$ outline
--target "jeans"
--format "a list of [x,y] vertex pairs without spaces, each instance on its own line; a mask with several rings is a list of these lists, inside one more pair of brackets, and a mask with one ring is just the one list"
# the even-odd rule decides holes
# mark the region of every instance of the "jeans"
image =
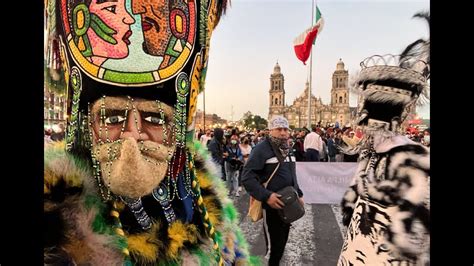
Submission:
[[238,188],[239,184],[238,183],[239,171],[237,170],[233,170],[229,162],[225,161],[225,165],[226,179],[227,188],[229,189],[229,192],[234,192],[234,193],[238,192]]
[[315,149],[310,149],[309,147],[306,151],[306,161],[314,161],[319,162],[320,160],[319,155],[319,151]]

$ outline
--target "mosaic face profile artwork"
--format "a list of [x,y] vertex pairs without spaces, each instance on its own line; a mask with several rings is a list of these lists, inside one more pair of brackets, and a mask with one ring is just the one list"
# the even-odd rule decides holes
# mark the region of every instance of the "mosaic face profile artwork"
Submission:
[[189,61],[196,43],[197,19],[197,8],[194,0],[69,0],[61,0],[61,18],[63,22],[66,39],[66,44],[73,60],[87,75],[99,81],[120,86],[139,86],[157,84],[175,77]]

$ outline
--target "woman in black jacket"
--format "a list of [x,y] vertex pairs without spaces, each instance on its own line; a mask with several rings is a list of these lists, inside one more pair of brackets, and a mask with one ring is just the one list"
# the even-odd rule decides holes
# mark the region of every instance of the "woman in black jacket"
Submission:
[[212,158],[213,161],[220,166],[222,174],[222,179],[225,180],[224,157],[225,153],[224,152],[224,133],[222,129],[220,128],[215,128],[214,130],[214,134],[213,139],[209,142],[208,149],[211,154]]

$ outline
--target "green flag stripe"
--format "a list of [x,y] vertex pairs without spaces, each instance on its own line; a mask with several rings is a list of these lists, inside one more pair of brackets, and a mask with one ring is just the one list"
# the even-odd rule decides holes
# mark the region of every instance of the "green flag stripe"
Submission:
[[[317,5],[316,8],[316,15],[314,23],[316,24],[320,19],[321,17],[321,13]],[[313,40],[313,45],[315,44],[317,37]]]
[[321,17],[321,13],[318,7],[316,7],[316,17],[315,22],[317,22]]

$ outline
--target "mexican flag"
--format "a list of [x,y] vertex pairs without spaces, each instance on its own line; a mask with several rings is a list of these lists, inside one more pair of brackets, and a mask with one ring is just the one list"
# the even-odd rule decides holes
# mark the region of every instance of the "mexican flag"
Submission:
[[324,22],[319,9],[316,5],[316,15],[315,24],[302,33],[294,39],[294,48],[297,58],[303,62],[304,65],[308,58],[309,58],[312,46],[315,42],[317,35],[322,31]]

